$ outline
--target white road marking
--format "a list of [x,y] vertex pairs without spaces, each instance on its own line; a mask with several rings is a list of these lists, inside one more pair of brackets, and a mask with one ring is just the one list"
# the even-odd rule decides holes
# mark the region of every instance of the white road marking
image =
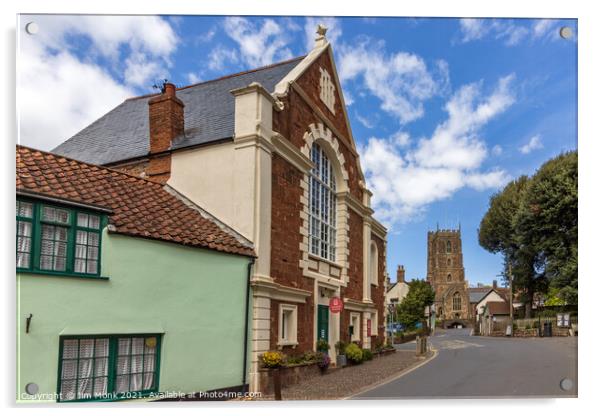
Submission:
[[441,350],[442,349],[460,349],[472,347],[483,347],[483,345],[479,344],[462,341],[458,340],[453,340],[455,341],[442,341],[440,345]]

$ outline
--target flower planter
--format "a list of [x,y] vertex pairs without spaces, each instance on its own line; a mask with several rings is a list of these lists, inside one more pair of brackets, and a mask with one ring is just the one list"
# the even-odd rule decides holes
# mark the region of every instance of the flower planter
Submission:
[[[281,386],[287,387],[297,384],[302,380],[306,379],[309,377],[315,377],[320,375],[320,370],[315,362],[310,364],[300,364],[289,366],[284,366],[279,369]],[[273,370],[265,368],[259,368],[259,390],[265,395],[269,395],[274,393],[274,380],[271,374]]]
[[336,363],[337,367],[343,367],[347,365],[347,358],[344,354],[342,355],[337,355],[336,359]]

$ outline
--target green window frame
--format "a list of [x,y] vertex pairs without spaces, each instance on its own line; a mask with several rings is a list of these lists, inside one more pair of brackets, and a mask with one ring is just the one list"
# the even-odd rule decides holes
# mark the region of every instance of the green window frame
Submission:
[[92,210],[71,207],[26,199],[16,199],[17,217],[17,271],[56,275],[69,275],[81,277],[101,277],[101,247],[102,231],[108,222],[106,215]]
[[141,398],[157,392],[159,384],[161,344],[162,339],[161,334],[120,334],[110,335],[62,336],[60,340],[57,388],[59,402],[105,401]]

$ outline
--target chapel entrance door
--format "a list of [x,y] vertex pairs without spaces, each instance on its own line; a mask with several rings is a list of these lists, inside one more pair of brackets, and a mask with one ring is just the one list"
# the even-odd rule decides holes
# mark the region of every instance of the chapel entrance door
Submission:
[[318,340],[323,339],[329,342],[329,307],[326,305],[318,305],[317,322],[317,328],[318,332],[317,337]]

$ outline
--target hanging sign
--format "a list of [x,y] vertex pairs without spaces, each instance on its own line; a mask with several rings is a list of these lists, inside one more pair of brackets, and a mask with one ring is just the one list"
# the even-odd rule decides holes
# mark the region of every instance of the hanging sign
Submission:
[[343,308],[343,304],[342,300],[338,297],[332,297],[329,302],[329,309],[331,313],[339,313],[341,312]]

